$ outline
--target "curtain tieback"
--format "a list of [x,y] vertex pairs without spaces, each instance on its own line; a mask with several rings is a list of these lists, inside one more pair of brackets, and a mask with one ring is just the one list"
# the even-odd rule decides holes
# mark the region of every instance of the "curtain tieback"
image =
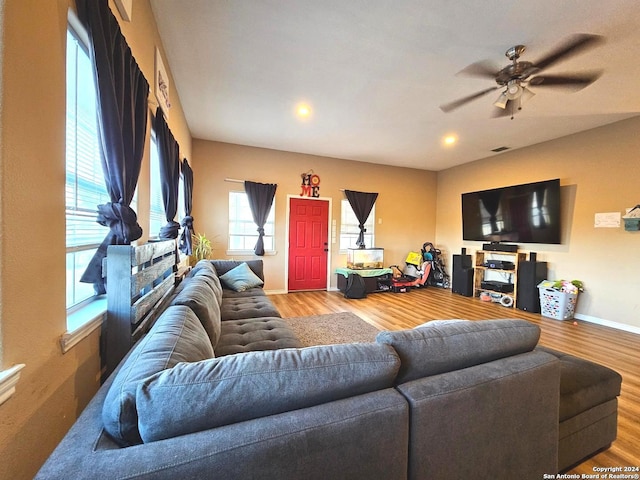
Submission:
[[367,231],[364,225],[363,224],[359,224],[359,228],[362,232],[366,232]]
[[174,239],[178,237],[179,229],[181,225],[174,221],[171,221],[164,225],[161,229],[159,233],[159,237],[163,239]]
[[265,235],[265,231],[264,228],[260,227],[257,230],[260,236],[264,236]]
[[107,226],[120,242],[127,244],[141,237],[143,232],[141,227],[137,222],[137,216],[134,210],[127,205],[110,202],[98,206],[98,213],[97,222],[104,226]]
[[192,229],[193,227],[193,220],[194,220],[192,216],[187,215],[182,219],[181,226],[187,228]]

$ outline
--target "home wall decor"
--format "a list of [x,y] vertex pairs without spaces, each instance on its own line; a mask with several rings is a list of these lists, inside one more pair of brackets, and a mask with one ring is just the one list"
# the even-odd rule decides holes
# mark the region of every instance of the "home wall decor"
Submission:
[[115,3],[120,14],[123,19],[128,22],[131,22],[132,14],[132,0],[115,0]]
[[300,196],[304,196],[316,198],[320,196],[319,192],[320,184],[320,179],[319,175],[313,173],[313,169],[309,171],[301,174],[301,179],[302,179]]
[[160,50],[156,46],[155,57],[155,94],[159,104],[167,120],[169,117],[169,109],[171,108],[170,95],[170,88],[169,77],[165,68]]

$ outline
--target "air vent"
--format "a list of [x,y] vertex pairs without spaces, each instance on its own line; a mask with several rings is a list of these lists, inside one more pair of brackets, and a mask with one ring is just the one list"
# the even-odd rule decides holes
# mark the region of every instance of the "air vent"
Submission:
[[502,146],[491,150],[491,151],[496,152],[501,152],[509,149],[511,147]]

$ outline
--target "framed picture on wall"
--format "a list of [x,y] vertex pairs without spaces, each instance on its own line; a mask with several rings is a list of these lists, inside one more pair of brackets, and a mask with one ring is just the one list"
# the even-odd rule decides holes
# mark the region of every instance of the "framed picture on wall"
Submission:
[[169,78],[165,68],[161,54],[158,48],[156,48],[155,55],[155,94],[160,106],[163,111],[166,118],[169,119],[169,111],[171,106],[170,99],[170,89]]
[[124,21],[130,22],[132,17],[132,0],[115,0],[116,5],[119,12]]

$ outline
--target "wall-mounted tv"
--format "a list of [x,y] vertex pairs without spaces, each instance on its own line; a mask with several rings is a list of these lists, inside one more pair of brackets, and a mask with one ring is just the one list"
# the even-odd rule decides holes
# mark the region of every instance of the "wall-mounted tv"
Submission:
[[560,179],[543,181],[462,194],[463,240],[477,241],[556,244],[561,243],[560,215]]

